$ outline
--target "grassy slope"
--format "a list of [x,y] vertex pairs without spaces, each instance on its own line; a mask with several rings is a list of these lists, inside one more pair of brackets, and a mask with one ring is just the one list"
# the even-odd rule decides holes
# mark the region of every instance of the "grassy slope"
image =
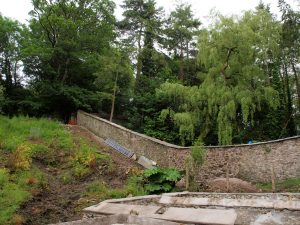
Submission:
[[[97,148],[85,138],[74,137],[62,124],[45,119],[35,119],[24,117],[17,117],[10,119],[0,116],[0,224],[21,224],[26,222],[32,225],[36,220],[36,224],[43,223],[43,218],[33,218],[44,213],[50,218],[45,223],[58,221],[63,217],[68,218],[68,214],[76,214],[76,211],[91,203],[90,198],[94,201],[100,201],[107,198],[120,197],[124,197],[130,194],[143,194],[143,190],[138,188],[135,181],[132,177],[125,187],[112,189],[104,182],[99,180],[106,179],[108,174],[113,175],[114,167],[111,157],[107,154],[97,152]],[[43,200],[47,203],[53,201],[55,206],[51,205],[48,207],[52,210],[53,218],[48,216],[49,212]],[[36,205],[36,201],[40,202],[40,205]],[[59,208],[53,211],[53,207]],[[72,208],[73,211],[64,208]],[[28,214],[29,219],[24,215]]]

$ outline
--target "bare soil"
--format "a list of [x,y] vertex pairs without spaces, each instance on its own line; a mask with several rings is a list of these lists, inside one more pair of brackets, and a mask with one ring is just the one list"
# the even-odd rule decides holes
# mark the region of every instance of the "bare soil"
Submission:
[[[82,127],[76,126],[66,126],[72,135],[75,144],[80,138],[84,138],[92,145],[97,146],[98,151],[110,155],[112,160],[113,170],[108,169],[109,165],[102,165],[93,173],[78,180],[74,178],[67,184],[61,179],[62,175],[66,173],[68,170],[65,165],[60,165],[53,167],[48,165],[46,166],[41,162],[36,160],[32,163],[45,173],[46,179],[47,181],[42,189],[36,193],[33,193],[33,198],[22,206],[18,213],[27,221],[23,224],[32,225],[39,225],[55,223],[76,220],[82,218],[81,209],[86,206],[96,204],[96,200],[89,200],[89,202],[82,198],[87,186],[93,182],[98,181],[105,182],[110,188],[122,187],[125,183],[131,170],[138,170],[142,168],[135,162],[123,156],[105,144],[103,140],[97,137]],[[63,155],[58,155],[58,157],[67,157]]]
[[228,180],[225,178],[217,178],[213,180],[212,179],[209,183],[208,181],[208,188],[206,191],[210,192],[227,193],[258,193],[262,191],[259,189],[254,185],[248,182],[235,178],[229,178]]

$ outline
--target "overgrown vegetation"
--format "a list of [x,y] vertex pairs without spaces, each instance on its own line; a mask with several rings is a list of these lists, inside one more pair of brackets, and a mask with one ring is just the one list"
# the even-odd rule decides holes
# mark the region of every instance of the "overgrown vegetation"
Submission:
[[89,199],[94,199],[96,198],[98,202],[108,199],[115,198],[124,198],[130,196],[138,196],[152,194],[157,194],[179,190],[175,186],[176,182],[182,178],[183,174],[177,170],[172,168],[164,168],[156,167],[158,168],[149,169],[145,170],[142,174],[136,175],[131,176],[128,180],[126,185],[122,188],[118,188],[112,189],[108,188],[107,184],[98,181],[91,184],[87,187],[86,192],[83,196]]

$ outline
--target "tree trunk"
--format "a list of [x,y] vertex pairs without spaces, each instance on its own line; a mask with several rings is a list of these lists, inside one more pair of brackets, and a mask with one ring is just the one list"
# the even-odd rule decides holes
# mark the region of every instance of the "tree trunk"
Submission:
[[141,50],[141,29],[138,35],[138,47],[137,62],[137,69],[136,80],[139,80],[141,74],[142,66]]
[[17,60],[14,64],[14,71],[13,75],[14,81],[14,86],[18,85],[17,84]]
[[6,82],[5,80],[6,84],[7,89],[11,89],[12,85],[12,81],[11,66],[10,60],[5,56],[5,63],[4,67]]
[[283,91],[283,103],[286,105],[287,104],[286,99],[287,99],[286,96],[286,91],[287,93],[286,89],[284,77],[284,73],[281,72],[281,69],[279,73],[282,89]]
[[298,101],[298,109],[300,112],[300,90],[298,77],[296,69],[294,63],[291,62],[292,68],[294,74],[296,86]]
[[295,135],[295,126],[293,116],[292,99],[289,84],[289,79],[287,70],[287,66],[285,62],[284,63],[284,70],[285,80],[287,95],[287,122],[288,120],[287,127],[288,135],[291,136]]
[[181,39],[180,54],[180,66],[179,77],[182,82],[184,81],[184,76],[183,61],[184,58],[183,53],[183,42]]
[[70,61],[70,59],[68,58],[65,64],[65,69],[64,74],[62,80],[63,84],[64,83],[68,76],[68,68]]
[[189,42],[187,39],[186,44],[186,58],[187,62],[186,60],[186,65],[185,70],[186,68],[186,74],[190,73],[189,72]]
[[109,121],[112,122],[114,112],[115,102],[116,94],[117,84],[118,76],[118,72],[117,72],[115,81],[113,93],[112,97],[112,101],[111,110],[110,117]]
[[266,78],[268,86],[270,86],[271,81],[270,80],[270,76],[271,76],[270,72],[269,63],[268,62],[264,62],[266,66]]

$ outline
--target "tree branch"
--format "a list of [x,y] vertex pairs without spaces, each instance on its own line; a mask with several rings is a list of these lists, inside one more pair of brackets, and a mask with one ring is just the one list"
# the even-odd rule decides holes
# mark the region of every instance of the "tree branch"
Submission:
[[225,70],[226,72],[226,70],[229,66],[229,60],[231,55],[235,50],[237,47],[233,47],[231,48],[227,48],[226,47],[227,51],[226,61],[221,71],[221,73],[224,77],[226,79],[230,79],[230,77],[226,77]]

